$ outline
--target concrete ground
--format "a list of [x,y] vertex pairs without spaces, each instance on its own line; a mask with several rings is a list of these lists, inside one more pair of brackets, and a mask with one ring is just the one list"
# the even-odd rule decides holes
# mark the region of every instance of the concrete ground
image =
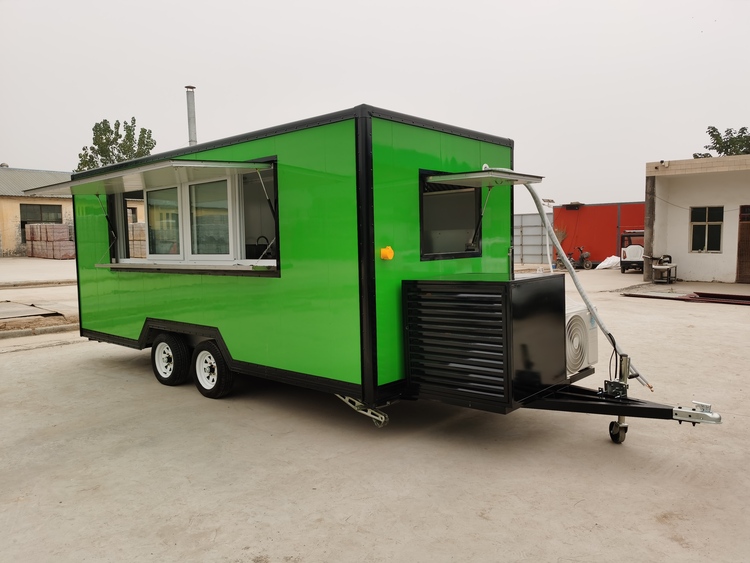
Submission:
[[[0,261],[0,339],[10,337],[74,330],[78,330],[78,310],[75,260],[56,260],[22,257],[2,257]],[[7,309],[11,305],[32,306],[40,310],[40,315],[34,315],[13,317],[12,313],[20,308]]]
[[[690,405],[691,400],[710,402],[723,417],[724,424],[691,426],[668,421],[631,418],[626,442],[613,445],[606,430],[611,417],[521,409],[505,416],[427,402],[402,402],[388,408],[391,424],[380,430],[332,396],[271,382],[242,379],[233,395],[218,401],[203,398],[192,385],[170,388],[158,384],[151,373],[149,353],[83,340],[75,332],[0,339],[0,358],[6,383],[0,389],[0,561],[205,561],[262,563],[293,562],[638,561],[733,562],[747,560],[750,553],[747,507],[750,496],[750,446],[741,424],[749,421],[746,349],[750,338],[750,309],[744,306],[621,297],[623,287],[645,288],[639,275],[590,270],[580,276],[611,332],[656,389],[653,393],[631,381],[631,396],[671,404]],[[581,383],[596,389],[607,376],[610,351],[601,335],[597,373]],[[687,284],[660,287],[660,291],[688,291]],[[733,294],[748,286],[731,286]]]

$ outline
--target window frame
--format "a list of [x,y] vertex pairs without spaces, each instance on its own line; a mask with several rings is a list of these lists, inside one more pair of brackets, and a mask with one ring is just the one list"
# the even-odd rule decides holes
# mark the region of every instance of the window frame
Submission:
[[[236,270],[241,274],[255,269],[254,275],[279,276],[281,267],[279,240],[278,202],[279,197],[276,157],[252,161],[273,165],[258,171],[262,174],[269,169],[273,186],[272,198],[274,230],[274,259],[246,258],[245,239],[245,211],[243,199],[243,176],[252,172],[240,172],[203,177],[198,180],[186,180],[161,186],[152,186],[138,190],[117,193],[109,200],[110,216],[116,225],[117,241],[111,241],[113,256],[112,264],[102,264],[98,266],[119,269],[132,269],[145,271],[156,270],[158,266],[164,266],[171,271],[200,271],[225,273],[229,270]],[[192,252],[191,206],[190,197],[191,186],[220,182],[226,182],[228,240],[229,252],[225,254],[201,254]],[[177,188],[178,236],[180,252],[176,254],[154,254],[150,252],[151,233],[149,218],[149,193],[170,188]],[[141,194],[144,207],[143,221],[146,225],[146,258],[133,258],[129,256],[128,237],[128,212],[126,202],[130,194]],[[263,175],[266,183],[270,180]]]
[[[146,228],[146,259],[130,259],[133,260],[146,260],[155,262],[164,261],[168,262],[185,261],[186,257],[185,253],[184,215],[183,210],[184,206],[182,200],[183,198],[180,186],[169,185],[167,186],[150,188],[143,190],[144,200],[144,209]],[[178,213],[177,226],[178,230],[177,239],[179,242],[179,252],[172,254],[168,253],[162,254],[151,253],[151,233],[149,215],[149,194],[169,189],[176,189],[177,197],[177,215]]]
[[[431,192],[426,191],[427,183],[427,177],[444,173],[444,172],[420,170],[419,187],[419,226],[420,248],[420,261],[445,260],[482,257],[482,194],[483,188],[459,186],[455,186],[440,184],[438,190]],[[472,250],[445,252],[427,252],[425,241],[425,217],[424,200],[425,196],[434,197],[442,193],[466,193],[474,191],[474,229],[476,233],[476,249]]]
[[[724,206],[706,205],[708,206],[691,206],[689,209],[689,231],[688,236],[690,253],[700,253],[719,254],[723,253],[723,238]],[[710,227],[719,226],[719,248],[714,250],[708,248]],[[703,241],[703,246],[699,249],[694,249],[695,233],[698,227],[704,228]],[[694,210],[701,210],[705,210],[705,220],[697,221],[693,221]],[[719,221],[710,219],[710,209],[721,209],[721,220]]]
[[[26,224],[64,224],[63,217],[62,204],[21,203],[19,205],[19,224],[21,232],[21,242],[24,243],[29,242],[26,238],[25,228]],[[36,207],[39,211],[40,220],[27,220],[23,219],[24,212],[24,208],[29,208],[32,207]],[[48,207],[56,208],[54,213],[59,216],[59,221],[53,221],[45,220],[43,208]]]

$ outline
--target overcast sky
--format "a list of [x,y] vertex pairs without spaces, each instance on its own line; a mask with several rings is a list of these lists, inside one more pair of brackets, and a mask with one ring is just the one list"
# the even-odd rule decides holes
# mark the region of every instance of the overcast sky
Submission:
[[[362,103],[514,139],[516,170],[545,176],[540,195],[560,203],[581,202],[643,201],[645,161],[687,159],[709,141],[705,129],[712,124],[721,130],[749,125],[748,112],[749,71],[747,42],[750,2],[745,0],[632,0],[616,2],[601,0],[460,0],[382,0],[361,3],[354,0],[178,1],[156,0],[0,0],[0,52],[2,56],[0,91],[0,160],[15,168],[69,171],[77,166],[80,149],[91,142],[94,122],[136,117],[138,125],[151,129],[157,142],[155,153],[188,146],[185,85],[196,85],[197,141],[204,142],[348,108]],[[518,192],[516,212],[532,211],[531,202]]]

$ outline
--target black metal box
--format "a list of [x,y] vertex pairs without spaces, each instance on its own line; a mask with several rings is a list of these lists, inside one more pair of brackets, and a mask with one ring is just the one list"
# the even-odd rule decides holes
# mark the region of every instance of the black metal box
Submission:
[[448,279],[402,282],[404,335],[407,387],[410,396],[500,413],[510,412],[538,393],[553,385],[566,383],[565,341],[565,299],[563,274],[524,277],[509,281],[496,281],[487,276],[478,276],[477,281],[455,281]]

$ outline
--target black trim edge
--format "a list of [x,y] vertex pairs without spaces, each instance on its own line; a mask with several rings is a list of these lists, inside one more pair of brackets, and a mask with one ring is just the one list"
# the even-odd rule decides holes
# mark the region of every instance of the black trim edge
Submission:
[[141,344],[139,340],[136,340],[100,332],[82,328],[80,330],[80,336],[96,341],[110,343],[131,348],[140,350],[144,348]]
[[357,206],[358,228],[359,266],[360,332],[361,374],[363,403],[371,407],[376,407],[378,386],[376,309],[375,288],[374,219],[373,200],[373,169],[371,120],[365,110],[365,106],[360,106],[360,113],[355,121],[355,139],[357,170]]

